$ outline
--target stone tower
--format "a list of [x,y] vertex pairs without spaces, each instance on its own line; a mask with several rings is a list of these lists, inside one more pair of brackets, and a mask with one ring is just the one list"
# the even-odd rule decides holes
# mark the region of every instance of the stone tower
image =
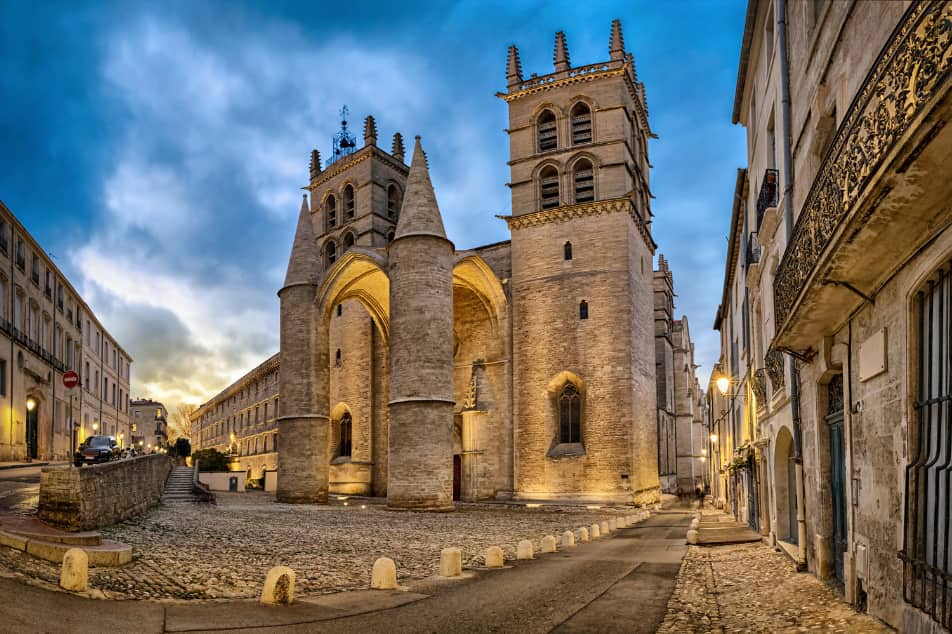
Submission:
[[672,335],[674,312],[674,297],[673,276],[663,255],[658,255],[658,269],[653,272],[654,296],[655,353],[657,388],[658,461],[662,491],[672,493],[676,491],[676,455],[677,439],[676,428],[674,343]]
[[608,62],[572,67],[564,32],[555,35],[554,73],[523,79],[518,49],[510,46],[507,64],[507,91],[499,95],[509,106],[512,217],[507,218],[512,234],[514,495],[523,498],[570,497],[650,503],[658,498],[656,399],[652,304],[652,258],[655,246],[651,237],[647,143],[652,134],[648,123],[643,84],[638,82],[632,55],[625,52],[620,24],[616,19],[611,28]]
[[390,288],[390,401],[388,507],[398,509],[453,510],[453,289],[452,285],[454,246],[446,237],[440,213],[430,179],[425,155],[417,136],[404,200],[394,239],[388,249]]

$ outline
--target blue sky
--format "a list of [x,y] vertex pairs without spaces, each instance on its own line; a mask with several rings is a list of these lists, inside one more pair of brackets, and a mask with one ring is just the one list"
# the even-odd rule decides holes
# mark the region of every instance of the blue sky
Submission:
[[161,399],[168,405],[203,401],[278,349],[277,292],[283,277],[312,147],[328,157],[340,106],[346,102],[358,137],[364,115],[374,114],[384,148],[395,130],[409,138],[421,134],[448,234],[460,249],[508,239],[508,229],[493,215],[509,212],[505,103],[493,95],[505,87],[506,47],[518,44],[525,74],[551,72],[554,32],[565,29],[574,66],[607,60],[610,20],[622,19],[626,49],[634,53],[639,77],[646,85],[651,125],[660,138],[651,144],[654,237],[675,273],[677,315],[688,314],[704,382],[717,355],[718,340],[711,327],[721,292],[732,189],[737,168],[745,163],[744,130],[729,124],[745,10],[744,0],[709,1],[390,3],[360,2],[39,2],[0,0],[0,197],[44,245],[110,331],[133,356],[133,395]]

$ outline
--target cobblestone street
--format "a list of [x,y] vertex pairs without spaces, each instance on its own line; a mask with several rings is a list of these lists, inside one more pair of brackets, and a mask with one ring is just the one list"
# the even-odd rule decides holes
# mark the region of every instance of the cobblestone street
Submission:
[[[392,512],[379,503],[350,499],[346,507],[339,501],[327,506],[275,504],[273,495],[259,492],[239,494],[217,494],[218,504],[161,506],[138,518],[103,530],[103,537],[133,546],[133,563],[121,568],[90,569],[90,585],[111,598],[179,599],[183,600],[257,597],[267,569],[275,565],[288,565],[297,572],[298,594],[321,593],[367,587],[374,559],[385,555],[395,560],[400,579],[425,577],[437,573],[441,548],[453,546],[462,548],[464,566],[480,566],[484,549],[495,544],[503,548],[507,559],[514,559],[516,543],[525,538],[533,541],[538,552],[541,538],[617,516],[608,509],[587,509],[583,507],[556,507],[528,508],[521,506],[458,504],[456,512],[443,514]],[[0,565],[12,572],[54,586],[59,578],[59,567],[12,549],[0,548]]]
[[700,632],[888,632],[892,631],[873,618],[855,612],[828,587],[809,573],[798,573],[789,557],[762,544],[743,544],[709,547],[690,546],[679,573],[673,594],[668,604],[667,614],[659,632],[667,634]]

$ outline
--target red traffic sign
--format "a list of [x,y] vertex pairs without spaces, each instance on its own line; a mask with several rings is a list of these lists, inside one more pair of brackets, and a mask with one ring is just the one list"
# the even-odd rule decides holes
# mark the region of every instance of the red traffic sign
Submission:
[[68,389],[71,389],[75,387],[79,384],[79,378],[78,374],[74,371],[68,371],[63,374],[63,378],[62,378],[64,386]]

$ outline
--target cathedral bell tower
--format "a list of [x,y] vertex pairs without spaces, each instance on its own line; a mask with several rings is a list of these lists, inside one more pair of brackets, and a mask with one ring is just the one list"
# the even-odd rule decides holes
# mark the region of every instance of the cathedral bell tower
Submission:
[[658,499],[656,408],[652,302],[652,241],[647,142],[653,136],[648,122],[644,85],[638,81],[633,56],[625,51],[620,22],[612,22],[607,61],[573,67],[564,32],[555,34],[554,73],[524,78],[517,47],[508,48],[506,92],[497,95],[508,103],[512,215],[505,218],[512,234],[514,494],[522,498],[571,497],[622,502],[652,502]]

